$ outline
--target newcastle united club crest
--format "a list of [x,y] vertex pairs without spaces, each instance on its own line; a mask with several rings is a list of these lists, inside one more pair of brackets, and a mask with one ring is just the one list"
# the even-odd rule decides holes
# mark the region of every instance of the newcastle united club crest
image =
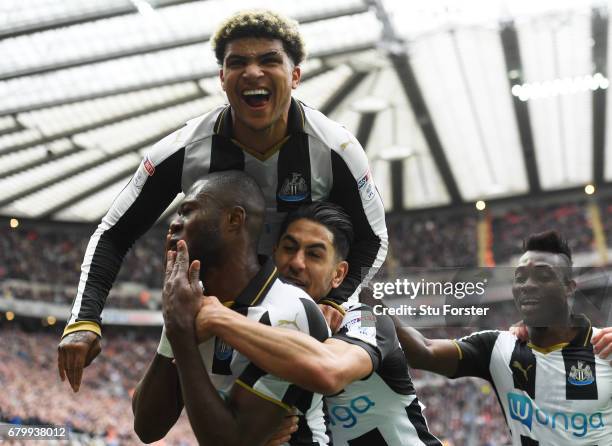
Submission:
[[306,181],[300,173],[295,172],[290,174],[291,176],[285,179],[278,193],[278,197],[282,200],[288,202],[295,202],[304,200],[308,195],[308,187]]
[[578,361],[576,366],[572,365],[571,368],[568,379],[568,382],[576,386],[583,386],[591,384],[594,382],[593,372],[588,364],[587,365],[582,361]]

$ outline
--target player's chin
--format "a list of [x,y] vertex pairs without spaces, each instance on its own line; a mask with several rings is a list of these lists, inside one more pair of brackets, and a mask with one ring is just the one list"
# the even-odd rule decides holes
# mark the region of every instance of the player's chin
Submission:
[[525,325],[533,327],[549,327],[552,323],[552,319],[550,313],[543,308],[540,308],[536,306],[529,306],[526,308],[523,306],[521,306],[521,314]]
[[297,279],[291,278],[285,278],[286,281],[295,286],[304,290],[307,290],[308,286],[309,285]]

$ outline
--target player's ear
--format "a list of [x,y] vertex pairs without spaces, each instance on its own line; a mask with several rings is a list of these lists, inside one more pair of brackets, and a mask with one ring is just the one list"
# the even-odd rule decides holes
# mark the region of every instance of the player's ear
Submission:
[[246,213],[245,209],[241,206],[233,206],[229,211],[226,217],[227,227],[230,232],[235,232],[241,230],[245,226],[246,222]]
[[219,77],[221,84],[223,90],[225,91],[224,76],[224,72],[222,68],[220,69],[219,70]]
[[301,67],[298,65],[294,65],[292,71],[292,89],[296,89],[298,86],[300,82],[301,76]]
[[566,294],[568,298],[569,298],[573,296],[576,290],[577,285],[575,281],[576,280],[571,279],[568,283],[566,287]]
[[347,261],[341,260],[336,266],[332,280],[331,284],[333,288],[338,288],[341,284],[345,278],[348,273],[349,265]]

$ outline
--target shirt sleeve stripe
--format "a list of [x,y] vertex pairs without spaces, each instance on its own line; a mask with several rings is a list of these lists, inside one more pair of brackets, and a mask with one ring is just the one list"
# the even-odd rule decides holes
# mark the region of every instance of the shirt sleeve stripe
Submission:
[[291,412],[291,407],[281,401],[270,397],[256,390],[252,387],[245,383],[239,379],[234,382],[249,391],[253,393],[261,398],[273,403],[279,406],[284,409],[288,412]]
[[65,327],[64,331],[62,335],[62,338],[72,333],[79,331],[90,331],[96,334],[101,337],[101,328],[97,323],[89,321],[80,321],[82,322],[77,322]]
[[463,354],[461,348],[459,344],[456,340],[452,340],[453,344],[454,344],[458,351],[459,356],[459,360],[462,360],[463,358]]

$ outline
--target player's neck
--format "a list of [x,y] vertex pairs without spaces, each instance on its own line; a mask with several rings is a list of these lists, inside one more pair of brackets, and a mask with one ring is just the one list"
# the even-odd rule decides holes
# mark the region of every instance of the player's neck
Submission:
[[203,282],[206,295],[216,296],[222,303],[234,301],[247,286],[260,269],[256,254],[252,253],[251,254],[239,252],[232,250],[232,254],[228,256],[216,265],[206,269],[203,276]]
[[568,343],[577,335],[577,328],[569,326],[569,320],[568,323],[564,324],[545,327],[528,327],[529,337],[530,343],[538,347],[544,348],[548,348],[559,344]]
[[233,132],[232,137],[242,145],[260,154],[264,154],[273,148],[286,137],[288,126],[288,110],[272,125],[264,129],[253,129],[240,120],[233,118]]

